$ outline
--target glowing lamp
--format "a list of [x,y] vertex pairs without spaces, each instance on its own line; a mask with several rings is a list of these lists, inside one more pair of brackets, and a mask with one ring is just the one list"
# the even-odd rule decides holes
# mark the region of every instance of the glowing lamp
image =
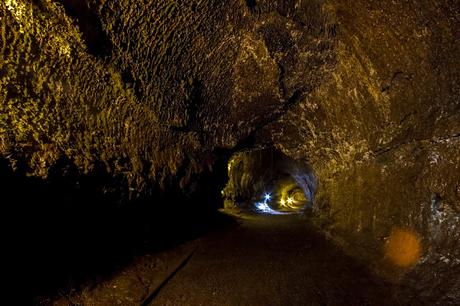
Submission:
[[270,201],[271,197],[271,195],[269,194],[265,194],[264,199],[265,197],[265,201]]
[[293,198],[289,197],[287,200],[288,205],[289,204],[293,204],[294,201]]

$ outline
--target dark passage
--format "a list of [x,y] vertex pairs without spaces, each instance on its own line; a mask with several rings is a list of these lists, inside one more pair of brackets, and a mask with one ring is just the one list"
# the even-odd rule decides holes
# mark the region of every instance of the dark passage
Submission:
[[[102,169],[96,169],[89,175],[80,174],[71,164],[60,163],[60,168],[51,170],[47,180],[26,177],[21,166],[15,174],[6,162],[0,158],[0,191],[2,195],[2,214],[7,235],[7,240],[3,242],[2,247],[10,265],[15,268],[10,280],[13,288],[20,292],[16,298],[18,305],[52,305],[52,301],[75,292],[86,290],[119,274],[137,258],[176,247],[181,244],[194,239],[210,231],[227,226],[233,222],[230,218],[218,213],[213,206],[206,208],[205,201],[201,200],[202,209],[197,209],[193,200],[176,193],[165,193],[156,197],[140,198],[130,201],[129,205],[121,200],[126,197],[123,192],[107,191],[103,185],[109,182],[114,185],[121,183],[108,177]],[[207,199],[211,200],[211,192],[207,192]],[[98,305],[108,305],[98,300]],[[65,299],[65,305],[72,303]],[[216,205],[217,201],[211,201]]]

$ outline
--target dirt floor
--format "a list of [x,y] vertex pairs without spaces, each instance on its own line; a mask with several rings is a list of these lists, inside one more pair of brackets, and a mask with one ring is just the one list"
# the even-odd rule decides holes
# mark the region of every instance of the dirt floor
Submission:
[[259,216],[240,220],[238,225],[225,231],[211,234],[200,242],[197,249],[184,268],[180,270],[160,292],[150,305],[398,305],[391,297],[389,286],[373,278],[362,268],[341,253],[316,233],[306,228],[305,221],[296,216]]
[[241,217],[232,225],[212,232],[203,237],[154,255],[145,255],[136,259],[132,264],[110,278],[61,296],[56,300],[41,304],[68,305],[320,305],[401,305],[392,296],[391,286],[370,275],[365,269],[346,256],[312,229],[307,228],[306,221],[296,215],[262,215]]

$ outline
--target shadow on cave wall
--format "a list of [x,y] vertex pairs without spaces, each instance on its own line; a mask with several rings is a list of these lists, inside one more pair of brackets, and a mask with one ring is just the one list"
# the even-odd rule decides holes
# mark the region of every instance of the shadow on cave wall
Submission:
[[[220,185],[214,193],[206,189],[196,191],[193,195],[186,197],[178,190],[167,193],[153,193],[125,204],[120,200],[125,196],[119,192],[106,190],[104,186],[119,186],[123,182],[114,182],[108,174],[101,170],[95,171],[89,175],[78,175],[78,171],[70,164],[64,161],[50,171],[48,180],[27,177],[19,171],[13,172],[5,160],[0,159],[0,182],[2,197],[2,214],[9,221],[5,224],[9,238],[3,248],[15,269],[14,286],[26,291],[22,296],[28,301],[38,295],[55,294],[57,290],[78,286],[90,279],[108,277],[129,263],[135,256],[168,248],[198,237],[209,231],[231,224],[231,220],[216,212],[216,202],[220,201]],[[212,189],[216,181],[211,173],[201,176],[202,185]],[[219,198],[212,198],[212,194],[219,194]]]
[[112,44],[108,36],[104,31],[101,21],[95,12],[89,6],[86,0],[58,0],[56,1],[62,4],[67,14],[74,19],[80,30],[88,48],[89,53],[97,57],[103,58],[110,55],[112,50]]

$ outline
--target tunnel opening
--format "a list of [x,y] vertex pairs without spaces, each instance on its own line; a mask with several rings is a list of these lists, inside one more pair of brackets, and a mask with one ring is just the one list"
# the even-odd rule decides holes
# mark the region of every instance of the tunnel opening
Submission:
[[313,169],[305,162],[292,159],[274,147],[235,153],[228,161],[228,183],[222,191],[224,202],[224,208],[230,210],[235,209],[250,212],[269,214],[279,214],[304,213],[312,208],[317,182]]

